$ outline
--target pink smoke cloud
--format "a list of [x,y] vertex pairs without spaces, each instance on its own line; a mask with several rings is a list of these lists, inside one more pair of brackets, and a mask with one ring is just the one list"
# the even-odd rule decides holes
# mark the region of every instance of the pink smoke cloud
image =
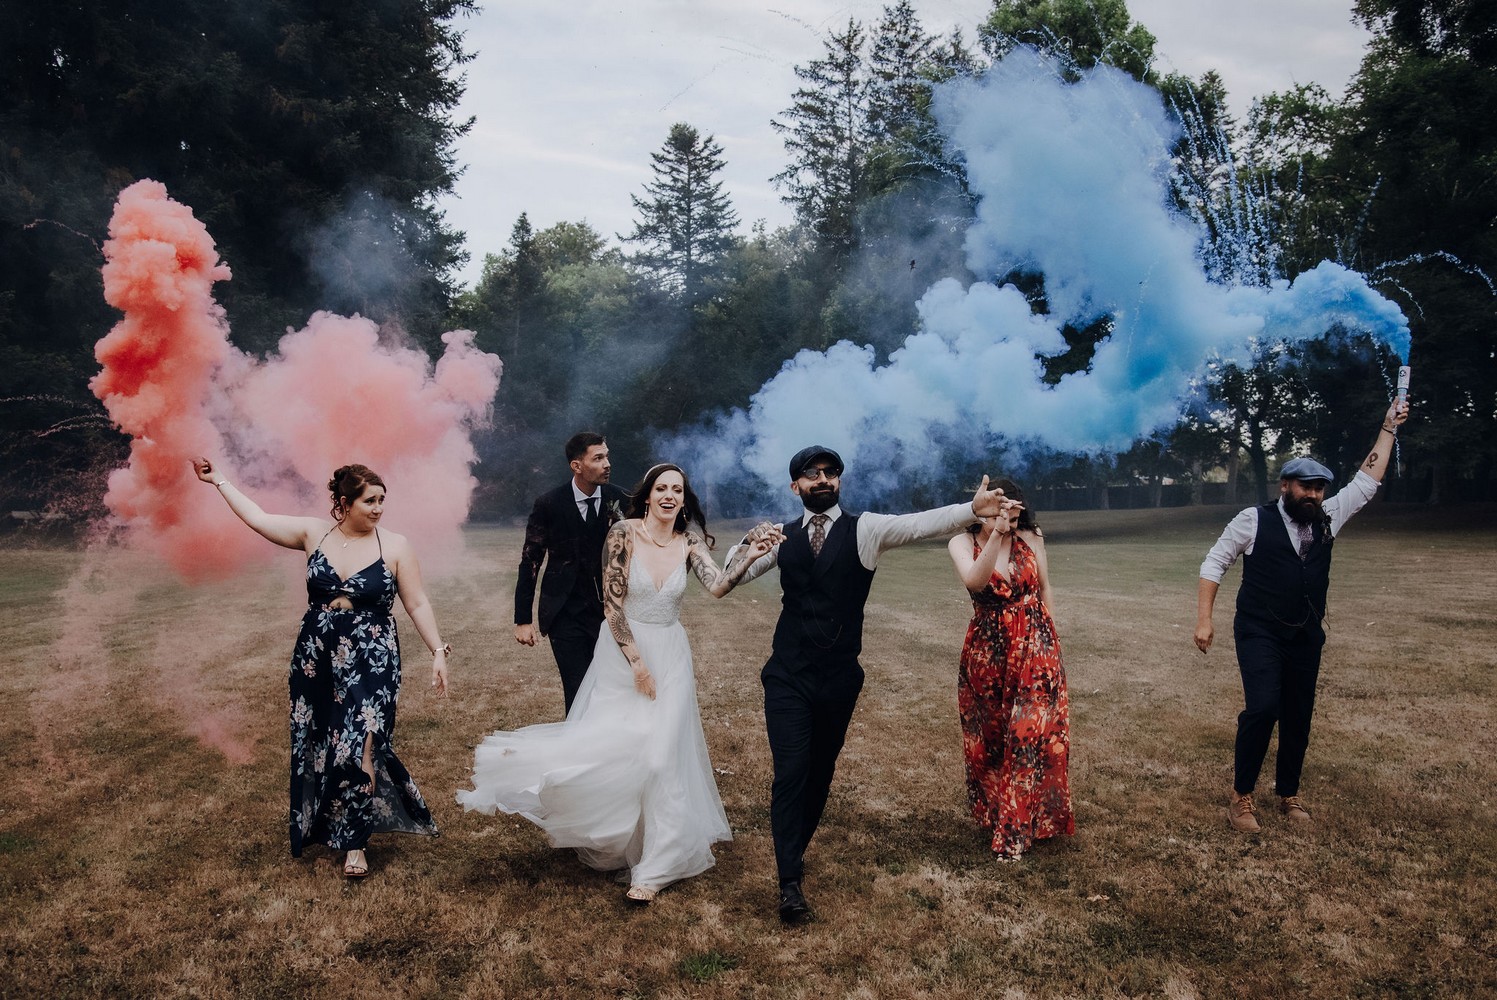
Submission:
[[434,366],[423,352],[382,341],[379,328],[367,319],[316,312],[303,330],[286,333],[275,353],[262,362],[233,348],[223,310],[213,299],[212,285],[231,277],[205,227],[157,181],[139,181],[122,192],[111,222],[104,273],[106,299],[126,315],[95,348],[102,370],[90,384],[117,425],[131,436],[129,463],[111,475],[105,502],[133,545],[157,553],[189,581],[226,576],[276,550],[239,523],[216,492],[197,481],[189,465],[193,456],[208,455],[267,511],[326,515],[326,482],[335,467],[357,461],[378,470],[390,490],[386,522],[411,537],[423,561],[440,564],[458,552],[474,486],[471,431],[486,426],[503,367],[499,358],[473,347],[471,331],[447,332],[444,353]]

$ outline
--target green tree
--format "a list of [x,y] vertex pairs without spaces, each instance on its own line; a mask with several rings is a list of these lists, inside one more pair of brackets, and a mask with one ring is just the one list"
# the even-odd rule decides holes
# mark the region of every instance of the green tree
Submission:
[[771,180],[785,190],[784,200],[795,208],[798,221],[814,233],[822,246],[840,257],[856,248],[856,212],[862,196],[871,140],[869,118],[870,85],[864,54],[866,35],[861,24],[850,18],[844,31],[829,33],[823,40],[823,56],[794,69],[802,84],[794,93],[792,106],[771,124],[781,135],[791,163]]
[[[462,92],[461,65],[468,58],[453,19],[473,8],[472,0],[390,0],[377,4],[325,5],[270,3],[211,5],[180,0],[66,4],[13,0],[0,8],[0,268],[0,399],[32,394],[38,384],[73,407],[93,408],[85,383],[94,368],[91,347],[115,318],[102,301],[99,248],[117,192],[142,176],[158,179],[205,222],[235,275],[220,291],[240,346],[260,350],[316,308],[355,308],[433,341],[448,306],[451,270],[462,258],[461,235],[448,227],[434,203],[456,177],[453,143],[468,127],[451,116]],[[6,411],[10,461],[57,422],[89,415],[62,409]],[[46,462],[61,472],[93,465],[98,442],[66,431],[48,435]],[[379,274],[356,263],[383,262]]]
[[644,245],[634,259],[671,290],[679,293],[689,309],[701,302],[725,254],[735,245],[734,227],[739,222],[717,176],[725,165],[722,148],[711,135],[704,137],[689,124],[674,124],[661,150],[652,154],[654,178],[645,187],[646,197],[631,196],[639,216],[633,233],[623,239]]
[[1098,64],[1109,64],[1144,82],[1155,83],[1152,65],[1155,38],[1143,25],[1132,20],[1124,0],[995,0],[992,11],[978,29],[978,40],[985,53],[996,62],[1017,45],[1029,45],[1042,52],[1060,57],[1072,76]]

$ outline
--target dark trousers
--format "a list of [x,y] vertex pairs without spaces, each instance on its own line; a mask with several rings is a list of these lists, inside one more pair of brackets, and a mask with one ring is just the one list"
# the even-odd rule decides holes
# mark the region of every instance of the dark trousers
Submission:
[[804,854],[823,814],[836,764],[865,677],[862,668],[855,662],[791,671],[781,660],[773,656],[761,674],[765,695],[765,716],[774,769],[771,808],[771,826],[779,879],[783,882],[802,879]]
[[552,651],[558,667],[562,683],[566,711],[569,712],[592,660],[603,619],[590,616],[569,616],[563,612],[553,621],[549,634]]
[[1234,788],[1239,795],[1254,791],[1276,722],[1279,727],[1279,744],[1276,765],[1275,791],[1280,797],[1297,795],[1310,732],[1324,634],[1317,628],[1280,632],[1239,615],[1234,624],[1234,635],[1246,706],[1239,716],[1235,750]]

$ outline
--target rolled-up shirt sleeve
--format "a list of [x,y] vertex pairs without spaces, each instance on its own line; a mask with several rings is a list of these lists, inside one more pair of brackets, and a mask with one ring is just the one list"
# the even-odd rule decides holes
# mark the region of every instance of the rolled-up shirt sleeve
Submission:
[[1378,480],[1359,469],[1346,486],[1324,504],[1325,511],[1330,520],[1332,537],[1337,536],[1345,523],[1374,497],[1381,484]]
[[1209,551],[1200,567],[1199,576],[1203,579],[1219,584],[1227,571],[1237,559],[1251,548],[1258,529],[1258,507],[1249,507],[1240,512],[1226,527],[1217,541]]

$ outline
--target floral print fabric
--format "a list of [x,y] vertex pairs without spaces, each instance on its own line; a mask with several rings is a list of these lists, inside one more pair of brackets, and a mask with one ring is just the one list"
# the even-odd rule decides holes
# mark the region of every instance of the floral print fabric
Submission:
[[[372,832],[398,831],[434,835],[438,832],[423,798],[391,746],[400,680],[400,657],[393,610],[396,582],[382,558],[342,580],[319,548],[307,559],[308,606],[291,662],[289,677],[291,758],[290,791],[290,833],[292,856],[299,856],[306,843],[320,843],[337,850],[364,849]],[[372,793],[361,761],[366,736],[371,737],[376,780]],[[353,607],[344,611],[328,606],[344,597]]]
[[958,695],[971,815],[992,834],[992,850],[1001,857],[1017,858],[1037,840],[1075,832],[1068,780],[1069,729],[1067,688],[1058,639],[1050,613],[1041,600],[1037,559],[1032,549],[1017,535],[1013,537],[1007,581],[995,573],[984,590],[973,596],[974,614],[966,634],[959,667]]

